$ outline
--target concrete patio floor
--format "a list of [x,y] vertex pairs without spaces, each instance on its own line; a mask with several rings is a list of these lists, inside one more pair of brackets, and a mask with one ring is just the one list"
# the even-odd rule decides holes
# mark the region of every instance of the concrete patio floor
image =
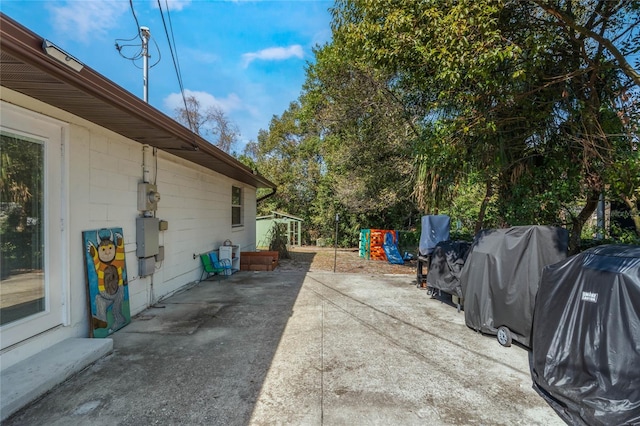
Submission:
[[565,425],[531,386],[527,351],[520,347],[503,348],[494,338],[473,332],[465,326],[463,313],[415,288],[415,277],[408,275],[371,275],[277,270],[273,272],[241,272],[225,279],[201,282],[165,300],[136,317],[131,324],[112,335],[114,351],[6,420],[3,425],[346,425]]

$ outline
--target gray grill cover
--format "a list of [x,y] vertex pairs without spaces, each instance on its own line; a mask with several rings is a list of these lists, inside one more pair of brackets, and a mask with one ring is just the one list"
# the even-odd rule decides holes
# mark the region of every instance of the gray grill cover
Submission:
[[432,254],[427,276],[427,280],[428,286],[462,298],[462,289],[460,281],[460,277],[465,261],[466,255],[471,245],[469,242],[461,241],[442,241],[437,244]]
[[540,277],[545,266],[558,262],[566,258],[568,243],[568,232],[562,228],[543,226],[519,226],[506,229],[483,230],[476,235],[461,274],[461,281],[464,299],[465,322],[467,326],[477,331],[495,335],[499,326],[506,326],[511,330],[512,339],[526,346],[530,346],[530,338],[534,305]]
[[449,240],[450,226],[450,217],[446,215],[426,215],[422,217],[421,224],[421,233],[419,245],[419,255],[426,256],[431,255],[438,242]]
[[575,425],[640,425],[640,246],[620,245],[606,245],[591,249],[544,269],[535,306],[530,363],[534,388],[567,423]]

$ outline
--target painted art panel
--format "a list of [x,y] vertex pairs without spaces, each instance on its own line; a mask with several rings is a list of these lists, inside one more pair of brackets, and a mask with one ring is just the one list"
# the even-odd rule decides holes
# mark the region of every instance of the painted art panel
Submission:
[[83,245],[85,252],[86,277],[88,286],[88,303],[90,310],[90,337],[105,337],[127,325],[131,321],[127,274],[124,249],[125,245],[122,228],[103,228],[97,230],[83,231]]

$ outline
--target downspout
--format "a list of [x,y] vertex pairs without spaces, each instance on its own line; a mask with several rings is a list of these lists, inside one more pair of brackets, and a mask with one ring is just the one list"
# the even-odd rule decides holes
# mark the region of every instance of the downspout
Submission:
[[260,203],[262,201],[271,197],[276,194],[277,188],[274,187],[272,192],[265,195],[257,199],[256,200],[256,204]]

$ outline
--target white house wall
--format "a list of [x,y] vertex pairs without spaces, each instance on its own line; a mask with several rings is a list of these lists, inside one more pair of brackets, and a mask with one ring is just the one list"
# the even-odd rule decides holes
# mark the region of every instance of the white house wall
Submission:
[[[68,211],[68,283],[64,283],[65,294],[69,302],[67,324],[9,348],[2,353],[2,368],[7,367],[66,338],[88,336],[89,322],[86,301],[87,288],[82,243],[82,231],[102,228],[122,227],[124,236],[131,312],[132,316],[139,313],[159,299],[200,278],[202,270],[197,254],[215,249],[228,239],[245,251],[255,249],[256,189],[200,166],[161,151],[157,152],[157,179],[155,169],[156,157],[151,155],[151,183],[155,179],[160,196],[156,217],[168,221],[168,230],[160,232],[159,242],[165,249],[165,261],[156,263],[156,270],[152,277],[139,277],[136,253],[136,219],[141,214],[137,209],[137,188],[142,179],[143,150],[142,145],[78,117],[2,87],[1,100],[68,123],[65,152],[68,168],[66,172],[68,187],[66,204]],[[244,226],[236,228],[231,227],[231,186],[243,188]]]
[[[160,280],[163,294],[171,292],[185,284],[185,278],[187,283],[199,278],[202,271],[198,254],[216,249],[228,239],[240,246],[242,250],[251,251],[255,249],[255,217],[256,213],[255,198],[256,190],[224,176],[194,165],[184,160],[163,152],[159,152],[157,184],[161,199],[158,205],[157,217],[168,222],[168,230],[161,233],[160,244],[165,246],[165,258],[160,271],[164,278]],[[236,228],[231,227],[231,186],[243,187],[244,203],[244,226]],[[154,290],[156,288],[154,276]]]

